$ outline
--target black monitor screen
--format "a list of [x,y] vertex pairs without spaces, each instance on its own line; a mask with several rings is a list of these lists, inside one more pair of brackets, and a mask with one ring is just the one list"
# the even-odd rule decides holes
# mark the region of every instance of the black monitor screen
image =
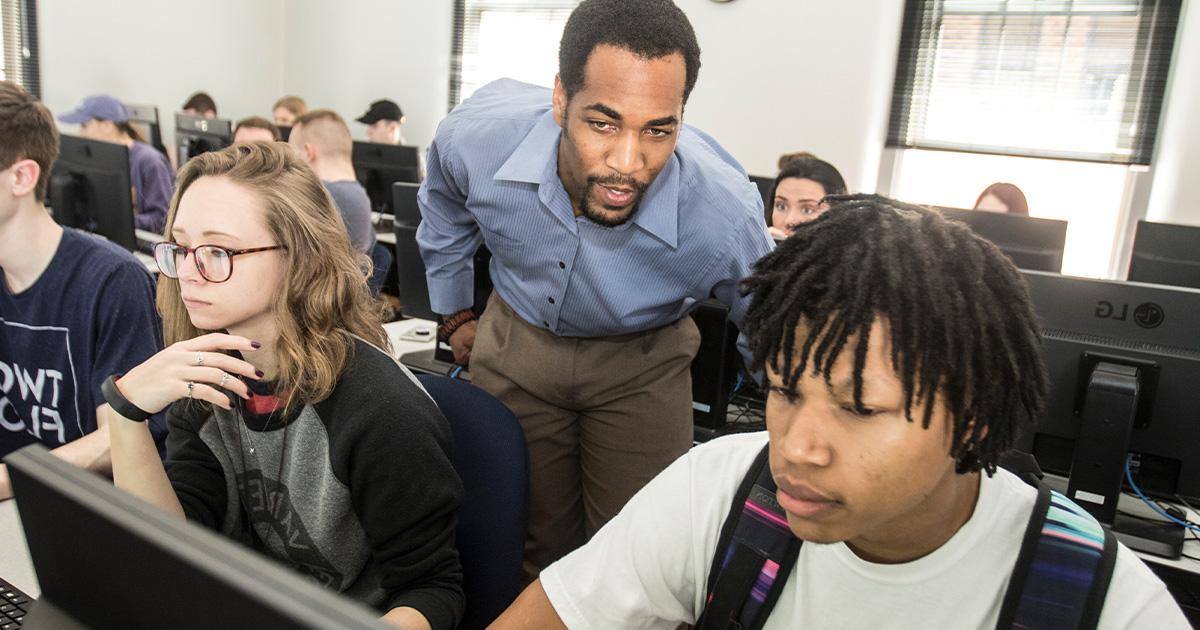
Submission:
[[1138,221],[1127,280],[1132,281],[1185,287],[1200,288],[1200,227]]
[[392,188],[392,202],[391,206],[394,216],[394,221],[398,223],[404,223],[415,226],[420,223],[421,217],[417,199],[420,184],[405,182],[395,182]]
[[27,619],[31,628],[36,620],[54,614],[67,616],[87,628],[170,628],[174,630],[221,628],[248,628],[265,629],[384,628],[374,612],[200,526],[172,516],[116,488],[102,478],[64,462],[39,445],[29,446],[7,457],[17,507],[42,593]]
[[936,207],[947,219],[963,222],[976,233],[996,245],[1021,269],[1059,273],[1061,269],[1068,223],[1064,221],[993,212]]
[[389,214],[393,214],[392,201],[392,185],[397,182],[420,183],[419,151],[416,147],[380,144],[355,141],[352,150],[352,160],[357,179],[366,190],[374,211]]
[[176,113],[176,145],[178,149],[178,160],[180,167],[194,156],[211,151],[217,151],[229,146],[232,140],[231,121],[222,119],[209,118],[181,113]]
[[132,251],[136,245],[128,149],[123,145],[63,135],[60,138],[60,155],[54,166],[50,177],[47,203],[55,220],[62,225],[77,228],[97,234]]

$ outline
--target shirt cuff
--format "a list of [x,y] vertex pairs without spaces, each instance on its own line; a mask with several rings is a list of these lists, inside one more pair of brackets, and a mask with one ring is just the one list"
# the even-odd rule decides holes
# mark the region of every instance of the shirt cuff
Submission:
[[427,283],[429,292],[431,309],[436,313],[443,315],[450,315],[474,306],[474,297],[473,274],[468,271],[443,279],[427,277]]

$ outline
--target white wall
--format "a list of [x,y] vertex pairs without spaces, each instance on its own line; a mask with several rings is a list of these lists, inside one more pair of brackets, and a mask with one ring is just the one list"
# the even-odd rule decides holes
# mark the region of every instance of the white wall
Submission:
[[812,152],[838,167],[852,190],[874,192],[885,134],[899,39],[903,2],[896,0],[746,0],[724,4],[701,0],[677,0],[693,24],[702,50],[702,69],[685,114],[686,120],[710,133],[752,173],[773,177],[779,154],[803,150]]
[[[106,90],[128,101],[158,104],[163,115],[176,110],[194,89],[206,89],[216,98],[223,118],[268,113],[271,104],[283,93],[299,93],[314,107],[330,107],[352,120],[374,99],[389,97],[402,104],[408,119],[404,132],[409,143],[427,147],[446,109],[452,13],[450,0],[211,0],[201,6],[180,0],[40,0],[44,100],[57,113],[73,107],[85,94]],[[693,23],[701,43],[703,66],[685,118],[716,137],[753,174],[772,175],[780,153],[809,150],[837,165],[853,190],[875,191],[885,136],[903,5],[899,0],[745,0],[724,4],[701,0],[677,0]],[[1200,224],[1200,179],[1187,170],[1200,162],[1200,26],[1200,6],[1191,0],[1186,3],[1154,164],[1149,219]],[[123,36],[101,35],[115,22],[127,25]],[[197,24],[214,24],[212,16],[226,16],[226,23],[203,30]],[[364,138],[364,126],[350,122],[353,135]]]
[[[39,0],[39,12],[43,100],[56,115],[74,108],[84,96],[105,91],[129,103],[158,105],[166,143],[174,137],[172,115],[194,91],[204,90],[214,97],[221,117],[235,119],[254,114],[267,114],[281,89],[283,50],[282,0],[207,0],[201,4],[173,0]],[[78,127],[63,124],[63,132],[75,133]]]
[[311,108],[330,108],[345,116],[355,138],[365,139],[365,126],[352,120],[364,112],[370,103],[381,98],[389,98],[401,105],[407,121],[402,132],[408,144],[428,148],[438,124],[447,110],[453,3],[447,0],[285,0],[285,25],[283,91],[301,96]]
[[1160,126],[1152,169],[1152,188],[1147,214],[1147,220],[1200,225],[1200,177],[1196,177],[1200,164],[1200,2],[1189,0],[1184,4],[1180,27],[1177,32],[1176,47],[1163,117]]

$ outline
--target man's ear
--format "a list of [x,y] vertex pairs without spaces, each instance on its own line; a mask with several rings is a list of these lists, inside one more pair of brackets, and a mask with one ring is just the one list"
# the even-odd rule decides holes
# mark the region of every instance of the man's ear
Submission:
[[553,94],[553,112],[556,123],[561,127],[565,127],[565,123],[567,103],[567,96],[560,75],[556,74],[554,83]]
[[315,162],[318,156],[318,152],[315,146],[310,143],[303,143],[303,151],[306,161],[311,164]]
[[12,183],[11,194],[15,197],[21,197],[30,195],[35,191],[41,171],[38,163],[33,160],[25,159],[15,163],[12,168]]

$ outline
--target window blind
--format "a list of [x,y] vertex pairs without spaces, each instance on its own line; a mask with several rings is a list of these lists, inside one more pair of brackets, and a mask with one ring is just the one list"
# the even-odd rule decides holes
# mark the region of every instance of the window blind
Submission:
[[493,80],[506,77],[547,86],[552,85],[557,68],[558,46],[563,27],[579,0],[456,0],[453,24],[450,77],[449,108],[454,107],[478,88]]
[[889,147],[945,150],[1129,164],[1150,164],[1182,0],[908,0],[905,10],[887,143]]
[[36,0],[0,0],[0,79],[14,81],[39,99],[41,94],[37,31]]

